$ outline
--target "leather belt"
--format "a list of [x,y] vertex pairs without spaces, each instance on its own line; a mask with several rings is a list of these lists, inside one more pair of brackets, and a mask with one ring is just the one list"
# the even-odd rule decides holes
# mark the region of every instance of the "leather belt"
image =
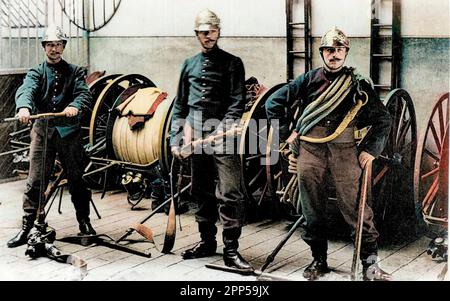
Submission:
[[[339,136],[329,142],[330,143],[346,143],[355,142],[354,131],[354,127],[348,127],[344,129],[344,130]],[[307,136],[313,138],[322,138],[326,137],[330,135],[330,127],[316,126],[315,126],[308,132]]]

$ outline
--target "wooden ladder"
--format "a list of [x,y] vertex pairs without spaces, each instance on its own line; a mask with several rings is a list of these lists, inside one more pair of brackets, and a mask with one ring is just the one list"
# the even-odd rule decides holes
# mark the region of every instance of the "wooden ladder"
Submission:
[[[292,81],[294,78],[302,73],[310,70],[312,65],[311,44],[311,0],[286,0],[286,19],[287,63],[287,81]],[[298,66],[298,60],[304,60],[304,68],[302,72],[294,72],[294,68]],[[303,39],[304,43],[303,47],[297,44],[301,44],[298,40]],[[303,3],[303,17],[301,14],[301,6]],[[303,35],[299,35],[297,31],[302,31]]]
[[[371,0],[371,32],[370,55],[370,76],[374,82],[375,88],[381,99],[391,90],[399,87],[400,83],[400,71],[401,49],[402,45],[401,38],[401,0]],[[380,18],[380,14],[387,11],[390,4],[391,6],[391,20],[387,22]]]

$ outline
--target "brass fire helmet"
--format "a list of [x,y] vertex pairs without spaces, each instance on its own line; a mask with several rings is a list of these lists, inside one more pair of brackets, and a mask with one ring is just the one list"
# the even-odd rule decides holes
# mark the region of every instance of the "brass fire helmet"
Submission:
[[65,46],[66,44],[68,39],[64,32],[63,32],[61,28],[55,25],[50,25],[43,34],[41,42],[42,46],[44,47],[46,42],[57,41],[62,41]]
[[348,51],[350,49],[349,44],[349,40],[345,34],[341,30],[336,27],[334,27],[334,28],[328,31],[323,35],[319,49],[320,51],[324,48],[329,47],[346,47]]
[[197,31],[208,31],[212,29],[219,28],[220,28],[220,19],[215,13],[208,9],[206,9],[200,12],[199,12],[195,19],[195,26],[194,30]]

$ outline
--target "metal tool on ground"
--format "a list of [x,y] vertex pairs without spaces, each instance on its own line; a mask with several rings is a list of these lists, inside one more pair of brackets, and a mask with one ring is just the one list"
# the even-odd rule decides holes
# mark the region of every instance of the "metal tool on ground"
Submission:
[[258,281],[295,281],[292,279],[287,278],[289,277],[285,277],[274,275],[270,273],[266,273],[260,270],[256,270],[251,272],[243,273],[234,268],[226,266],[210,264],[206,264],[206,267],[212,269],[218,270],[226,272],[235,273],[241,274],[247,276],[256,276]]
[[257,276],[259,280],[282,280],[280,281],[293,280],[288,278],[274,275],[264,272],[267,268],[274,260],[276,256],[297,229],[305,220],[305,218],[302,214],[297,220],[291,227],[286,235],[267,258],[260,270],[255,270],[251,272],[246,271],[244,272],[237,269],[221,265],[210,264],[206,264],[207,269],[208,268],[245,275]]
[[[61,166],[61,170],[54,181],[49,184],[45,192],[45,204],[47,204],[51,197],[51,200],[45,213],[45,217],[47,216],[56,198],[59,193],[58,213],[62,215],[61,207],[64,188],[67,182],[66,178],[66,174],[65,170]],[[93,207],[93,208],[99,220],[101,216],[95,204],[91,198],[90,203]]]
[[364,169],[363,173],[361,190],[361,194],[359,203],[358,214],[358,219],[356,227],[355,242],[354,252],[353,257],[351,271],[351,276],[352,280],[357,280],[358,268],[360,256],[362,237],[365,207],[367,202],[367,199],[370,198],[371,187],[372,175],[372,162],[367,162]]
[[[120,243],[127,241],[130,243],[135,242],[146,242],[144,241],[129,240],[125,239],[136,231],[141,235],[146,238],[148,242],[152,242],[159,251],[160,248],[154,239],[153,232],[150,228],[147,227],[143,224],[148,220],[167,204],[172,201],[172,198],[170,197],[153,210],[150,214],[139,222],[128,229],[125,234],[116,240],[106,234],[101,234],[85,236],[69,236],[58,239],[60,241],[82,245],[84,246],[93,245],[93,244],[103,246],[132,254],[149,258],[151,257],[151,253],[146,252],[131,248],[127,245]],[[188,184],[176,194],[173,197],[178,197],[178,195],[190,188],[191,184]]]
[[149,258],[151,257],[151,253],[147,253],[144,251],[142,251],[128,247],[127,245],[121,244],[110,236],[106,234],[95,234],[97,235],[75,236],[67,236],[57,240],[59,241],[86,246],[94,245],[98,246],[102,246],[117,250],[126,252],[132,254],[141,256]]
[[[44,207],[49,196],[45,186],[46,163],[46,155],[48,144],[48,123],[49,119],[66,116],[65,112],[59,112],[57,113],[44,113],[30,116],[30,120],[44,119],[44,141],[42,153],[42,163],[43,169],[41,173],[37,214],[33,229],[32,229],[28,235],[27,248],[25,252],[25,255],[33,259],[40,257],[47,257],[58,262],[70,264],[80,269],[82,275],[86,275],[87,271],[87,265],[85,261],[73,255],[67,254],[63,254],[53,243],[56,237],[56,231],[45,222],[46,215],[44,211]],[[19,117],[1,118],[0,122],[14,122],[19,120]]]

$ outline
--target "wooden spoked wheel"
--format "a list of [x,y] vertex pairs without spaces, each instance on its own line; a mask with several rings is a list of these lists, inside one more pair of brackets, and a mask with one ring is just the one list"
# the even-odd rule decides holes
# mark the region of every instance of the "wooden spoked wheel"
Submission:
[[[90,85],[94,100],[96,100],[90,117],[89,124],[88,144],[86,148],[88,156],[97,157],[110,157],[107,151],[108,125],[111,119],[111,112],[113,108],[129,95],[132,86],[147,87],[154,87],[153,82],[144,76],[137,74],[131,74],[129,75],[112,75],[101,77]],[[88,177],[84,177],[89,186],[94,189],[100,189],[105,185],[107,176],[107,171],[96,173]],[[114,181],[109,181],[112,186]]]
[[88,112],[84,112],[81,120],[82,136],[82,142],[85,147],[89,150],[90,149],[89,144],[89,130],[90,122],[95,103],[103,89],[114,79],[122,75],[120,74],[110,74],[112,75],[103,76],[89,83],[88,85],[92,96],[93,102],[92,107],[88,108]]
[[[269,127],[265,110],[265,103],[267,99],[276,89],[271,89],[265,91],[260,94],[248,110],[242,115],[242,134],[239,140],[239,152],[241,160],[241,168],[247,196],[257,204],[261,203],[267,189],[267,178],[265,172],[265,165],[264,154],[266,147]],[[257,196],[258,201],[254,200]]]
[[[289,148],[286,142],[278,140],[280,137],[274,133],[273,127],[270,127],[268,135],[268,141],[266,147],[265,158],[266,164],[265,168],[267,183],[267,191],[275,211],[274,215],[281,215],[295,218],[297,215],[295,201],[291,200],[285,203],[280,201],[281,198],[289,182],[292,180],[293,174],[288,172],[288,168],[289,164],[288,159],[288,154]],[[288,116],[291,121],[289,126],[289,130],[292,131],[296,124],[298,117],[298,106],[299,102],[295,101],[292,106],[288,110]],[[271,95],[285,84],[278,84],[268,91]]]
[[415,112],[412,100],[409,94],[404,89],[394,89],[386,96],[386,107],[391,115],[392,121],[391,128],[385,148],[380,157],[374,162],[373,177],[373,207],[378,230],[386,233],[393,234],[406,232],[411,233],[411,225],[414,221],[414,213],[413,192],[412,188],[413,182],[413,172],[414,160],[417,144],[417,126]]
[[144,85],[148,87],[155,87],[155,84],[145,76],[137,74],[131,74],[127,75],[123,75],[116,78],[107,84],[96,99],[96,102],[92,112],[89,129],[89,143],[91,148],[98,149],[102,149],[103,145],[106,145],[106,134],[108,117],[113,106],[120,94],[130,87],[137,84]]
[[449,93],[445,93],[435,102],[425,130],[419,143],[415,159],[414,180],[414,197],[417,207],[420,211],[425,222],[430,225],[437,225],[433,231],[438,231],[439,227],[448,227],[448,179],[449,157]]

